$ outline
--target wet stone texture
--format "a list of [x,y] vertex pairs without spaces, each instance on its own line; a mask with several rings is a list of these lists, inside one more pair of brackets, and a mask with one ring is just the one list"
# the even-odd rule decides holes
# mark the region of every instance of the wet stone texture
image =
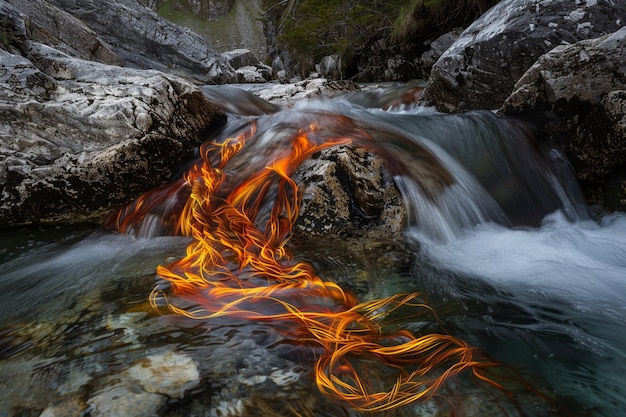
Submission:
[[300,215],[294,227],[292,240],[297,241],[302,239],[329,236],[338,237],[373,231],[379,233],[381,237],[392,237],[400,235],[405,226],[406,214],[401,194],[386,171],[381,158],[363,149],[349,146],[340,146],[327,149],[317,153],[299,167],[294,178],[301,188],[302,202]]
[[500,110],[503,114],[526,118],[534,121],[543,140],[558,144],[567,154],[577,174],[589,203],[598,203],[611,210],[626,210],[626,158],[625,125],[626,109],[624,91],[626,87],[626,28],[622,28],[613,34],[557,47],[540,58],[517,83],[513,92],[507,99]]

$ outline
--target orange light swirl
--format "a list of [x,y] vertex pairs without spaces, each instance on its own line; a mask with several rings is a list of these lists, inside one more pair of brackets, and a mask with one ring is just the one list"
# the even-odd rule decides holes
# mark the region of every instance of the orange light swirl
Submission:
[[[286,246],[290,233],[299,213],[300,201],[297,184],[290,178],[297,167],[315,152],[335,145],[352,143],[350,139],[310,140],[308,136],[316,131],[312,125],[307,132],[301,132],[293,137],[288,148],[280,150],[270,164],[246,177],[241,183],[225,187],[229,163],[245,146],[251,132],[221,143],[207,143],[201,149],[202,160],[186,173],[183,186],[191,190],[177,223],[178,232],[193,238],[184,258],[157,269],[157,274],[170,283],[169,290],[175,297],[168,298],[163,289],[155,289],[149,298],[156,310],[163,299],[172,312],[196,319],[213,319],[226,316],[269,323],[287,332],[301,343],[319,346],[323,351],[315,366],[315,380],[321,392],[333,399],[365,412],[383,411],[432,397],[447,379],[469,369],[474,375],[498,388],[503,388],[488,378],[483,370],[496,364],[474,360],[475,352],[467,343],[447,334],[430,334],[417,336],[406,330],[384,330],[382,323],[402,307],[409,307],[417,315],[427,314],[437,318],[420,293],[397,295],[385,299],[359,303],[354,295],[345,292],[335,283],[323,281],[308,263],[290,261]],[[358,364],[362,360],[386,367],[397,376],[391,385],[380,382],[369,368]],[[132,223],[132,215],[127,211],[116,218],[121,231],[127,230]],[[257,227],[259,213],[267,207],[271,196],[270,208],[265,223]],[[176,305],[181,299],[190,304],[183,307]],[[141,208],[138,202],[130,210]]]

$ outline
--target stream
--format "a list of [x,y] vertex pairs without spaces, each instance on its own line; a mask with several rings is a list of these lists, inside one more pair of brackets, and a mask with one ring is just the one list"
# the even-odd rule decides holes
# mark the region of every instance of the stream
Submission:
[[[520,122],[502,119],[488,111],[449,116],[410,104],[390,106],[398,98],[392,89],[304,101],[284,107],[269,105],[246,92],[220,86],[203,88],[213,102],[223,102],[230,123],[210,139],[218,142],[246,131],[251,122],[257,125],[249,146],[232,158],[232,188],[272,163],[291,136],[315,120],[323,121],[315,139],[321,146],[332,137],[367,132],[367,138],[354,144],[384,151],[409,211],[409,224],[401,237],[322,239],[288,245],[295,260],[308,263],[322,280],[336,283],[363,303],[409,293],[424,294],[436,317],[400,308],[389,327],[417,335],[443,331],[468,343],[481,357],[501,364],[489,374],[506,385],[503,391],[479,381],[468,370],[446,379],[432,398],[369,412],[323,393],[316,382],[316,361],[324,355],[319,344],[302,341],[287,321],[244,319],[240,312],[196,318],[170,312],[150,301],[168,302],[191,312],[201,294],[167,292],[167,300],[150,297],[155,288],[170,288],[155,272],[158,265],[179,265],[195,239],[189,236],[165,236],[152,223],[141,233],[121,233],[87,225],[46,226],[3,230],[0,244],[0,417],[17,416],[428,416],[623,416],[626,400],[626,213],[606,213],[585,205],[567,161],[558,151],[533,144],[531,130]],[[414,368],[409,362],[401,370],[366,354],[350,358],[349,366],[367,373],[372,386],[390,390],[395,377]],[[428,183],[419,175],[438,170],[453,179],[444,185]],[[307,300],[340,313],[349,308],[321,296]],[[286,294],[292,301],[306,312],[307,296]],[[257,313],[276,310],[273,305],[261,304]],[[160,207],[156,215],[168,218]],[[395,338],[381,343],[401,343]]]

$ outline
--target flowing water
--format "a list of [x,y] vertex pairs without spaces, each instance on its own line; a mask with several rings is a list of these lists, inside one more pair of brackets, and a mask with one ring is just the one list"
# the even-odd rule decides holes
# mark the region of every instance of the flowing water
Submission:
[[[373,415],[398,416],[621,416],[626,405],[626,215],[622,213],[589,215],[565,158],[558,151],[533,144],[532,130],[521,123],[499,118],[486,111],[450,116],[399,102],[406,89],[372,91],[278,108],[226,87],[209,87],[204,92],[231,114],[229,124],[209,140],[219,140],[245,132],[252,121],[256,127],[252,144],[231,160],[232,188],[278,158],[292,137],[317,122],[310,140],[319,145],[346,135],[356,143],[384,156],[409,209],[409,227],[396,239],[326,239],[291,245],[295,259],[308,262],[323,280],[334,281],[354,292],[361,302],[415,292],[425,293],[438,318],[414,314],[410,307],[394,312],[393,326],[419,334],[446,331],[475,348],[483,356],[507,365],[493,369],[496,380],[511,378],[504,393],[463,373],[447,379],[432,400],[401,405]],[[321,393],[315,381],[316,358],[322,357],[321,347],[296,340],[292,326],[265,320],[245,320],[235,314],[200,319],[155,311],[148,299],[156,284],[165,285],[155,274],[156,267],[184,257],[191,237],[158,236],[170,230],[165,219],[182,208],[168,200],[124,235],[96,228],[72,226],[4,230],[0,242],[0,416],[79,415],[142,416],[221,416],[258,415],[305,416],[372,415]],[[398,374],[366,354],[352,359],[349,366],[367,371],[375,386],[384,386]],[[291,289],[292,302],[342,310],[322,297],[303,298]],[[167,197],[186,198],[190,194],[171,190]],[[275,308],[261,303],[257,313]]]

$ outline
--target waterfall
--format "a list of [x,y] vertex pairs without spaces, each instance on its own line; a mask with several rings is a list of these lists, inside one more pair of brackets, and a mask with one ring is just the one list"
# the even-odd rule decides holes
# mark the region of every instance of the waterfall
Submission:
[[[230,182],[236,185],[253,172],[262,170],[288,148],[293,138],[315,126],[308,139],[319,145],[346,137],[353,145],[363,147],[382,156],[403,196],[408,212],[408,224],[431,239],[448,241],[462,235],[465,230],[486,222],[492,222],[508,226],[538,226],[547,214],[561,209],[572,221],[587,218],[586,206],[573,172],[566,159],[558,150],[538,143],[531,127],[519,121],[500,117],[488,111],[452,115],[437,113],[429,109],[416,106],[389,107],[375,99],[371,93],[353,93],[339,99],[306,101],[284,108],[269,105],[250,93],[230,87],[205,87],[204,92],[230,115],[229,124],[212,136],[210,140],[220,143],[230,137],[248,136],[246,148],[229,162]],[[179,182],[148,195],[151,202],[143,202],[142,216],[135,216],[133,230],[143,236],[172,233],[172,220],[182,208],[189,191]],[[398,99],[387,91],[385,97],[387,102]],[[157,220],[159,216],[169,224],[159,227]]]

